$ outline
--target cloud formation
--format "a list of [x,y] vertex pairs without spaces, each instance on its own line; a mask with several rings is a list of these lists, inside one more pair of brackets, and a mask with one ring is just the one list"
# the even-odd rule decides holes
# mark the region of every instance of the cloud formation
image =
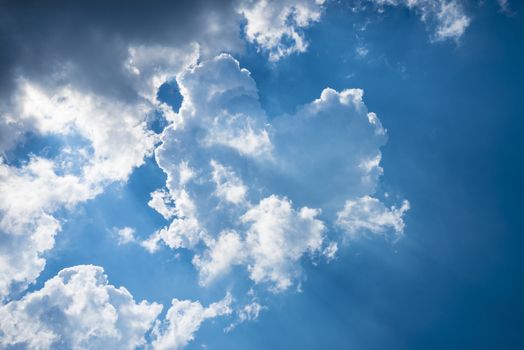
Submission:
[[[141,244],[153,253],[162,243],[173,249],[192,249],[201,284],[207,287],[236,267],[245,269],[253,283],[278,293],[299,285],[303,277],[302,262],[314,256],[332,260],[338,248],[336,230],[342,230],[351,238],[368,234],[403,234],[403,216],[409,207],[408,203],[389,208],[373,196],[382,172],[380,147],[386,143],[386,132],[376,115],[367,111],[361,89],[334,90],[326,87],[317,99],[298,108],[295,113],[269,120],[260,104],[256,85],[249,72],[228,54],[215,55],[223,51],[234,53],[242,52],[241,29],[246,39],[275,61],[308,48],[305,30],[320,20],[327,5],[324,1],[197,1],[189,3],[171,2],[161,7],[137,1],[117,5],[95,0],[86,5],[64,3],[60,13],[38,3],[3,2],[0,6],[0,68],[5,78],[0,84],[0,199],[0,297],[6,304],[0,307],[1,345],[25,344],[29,348],[44,348],[56,345],[72,348],[133,348],[144,343],[143,338],[162,309],[157,303],[135,302],[127,290],[109,285],[100,267],[78,266],[63,270],[39,291],[28,293],[21,300],[8,302],[13,293],[22,291],[37,278],[45,266],[45,253],[52,249],[62,222],[55,213],[94,198],[112,183],[125,181],[152,153],[167,176],[166,186],[151,193],[149,205],[170,222]],[[197,301],[173,300],[165,320],[156,322],[152,332],[154,348],[181,348],[189,342],[204,320],[231,313],[232,296],[205,307]],[[427,18],[432,18],[439,24],[436,39],[460,37],[470,21],[454,1],[417,1],[406,3]],[[37,152],[19,160],[17,147],[32,136],[48,140],[57,150],[51,157]],[[178,112],[156,98],[160,85],[176,78],[184,101]],[[240,321],[257,318],[262,306],[253,302],[240,313]],[[160,135],[154,133],[148,123],[159,114],[170,124]],[[121,244],[135,241],[133,229],[126,227],[117,231]],[[396,5],[399,1],[378,2]]]
[[70,206],[92,197],[92,189],[75,176],[58,174],[55,165],[52,161],[41,158],[33,158],[24,166],[20,168],[8,166],[4,163],[0,163],[0,219],[0,297],[5,298],[11,290],[18,291],[23,290],[30,283],[36,279],[45,266],[45,260],[41,254],[54,247],[54,238],[61,226],[59,221],[50,214],[58,207],[63,205]]
[[323,11],[323,6],[326,0],[296,0],[274,1],[262,0],[264,1],[248,1],[240,4],[239,11],[246,18],[245,32],[246,38],[251,42],[257,45],[259,49],[268,52],[270,61],[277,61],[284,57],[294,53],[301,53],[306,51],[308,44],[302,31],[320,19]]
[[[161,242],[173,249],[185,248],[195,251],[193,263],[199,271],[201,285],[209,285],[236,266],[245,267],[253,283],[265,285],[273,292],[281,292],[299,283],[302,278],[301,259],[306,256],[323,256],[328,260],[333,259],[338,244],[328,237],[328,232],[342,226],[336,224],[348,201],[362,202],[368,198],[384,206],[378,199],[367,197],[374,193],[382,171],[380,147],[386,142],[386,132],[376,115],[368,112],[363,100],[363,90],[350,89],[339,92],[328,88],[322,91],[319,99],[300,107],[294,115],[283,115],[269,121],[258,100],[256,85],[249,73],[231,55],[223,54],[186,70],[176,78],[184,100],[171,125],[164,130],[161,143],[155,152],[157,162],[167,175],[166,188],[153,192],[150,205],[166,218],[172,218],[170,224],[154,233],[144,244],[151,251],[158,249]],[[407,209],[407,205],[396,214],[396,226],[386,221],[376,233],[386,233],[390,225],[401,234],[402,215]],[[367,223],[371,227],[380,215],[388,215],[380,212],[359,216],[363,228]],[[354,217],[347,209],[348,221]]]
[[64,348],[69,349],[134,349],[146,345],[145,335],[151,331],[152,349],[180,349],[193,339],[194,334],[205,320],[230,314],[232,298],[229,294],[223,299],[206,307],[195,301],[173,299],[164,319],[157,319],[162,310],[162,305],[145,301],[137,303],[124,287],[117,288],[109,283],[103,269],[92,265],[81,265],[64,269],[46,282],[42,289],[26,294],[22,299],[0,306],[0,344],[1,348],[18,347],[37,349]]
[[194,339],[194,333],[199,329],[202,322],[208,319],[231,314],[232,310],[230,306],[232,302],[232,297],[228,294],[225,298],[206,307],[202,306],[200,302],[196,302],[185,300],[172,299],[172,304],[167,313],[164,321],[157,321],[152,331],[152,335],[153,339],[152,344],[153,349],[158,350],[172,350],[181,349]]
[[47,281],[41,290],[26,294],[21,300],[11,302],[0,307],[0,328],[2,332],[0,343],[3,348],[11,346],[22,346],[29,349],[65,348],[70,349],[133,349],[145,343],[144,335],[151,327],[162,309],[161,305],[144,301],[137,303],[124,287],[117,288],[109,284],[102,268],[90,265],[82,265],[62,270],[54,277]]
[[343,230],[347,235],[349,239],[355,239],[369,234],[384,235],[391,231],[398,239],[402,236],[405,225],[403,219],[404,214],[410,207],[408,200],[403,202],[399,209],[395,207],[388,208],[381,202],[377,199],[368,196],[364,196],[355,200],[347,200],[343,209],[337,213],[337,218],[335,225]]
[[[0,142],[2,155],[0,195],[5,199],[0,206],[0,241],[5,249],[0,250],[0,260],[6,263],[1,265],[0,298],[6,298],[12,292],[20,291],[36,279],[45,266],[43,254],[54,246],[54,239],[60,228],[60,221],[52,215],[59,209],[71,209],[78,204],[94,198],[110,184],[116,182],[125,182],[135,168],[143,164],[145,157],[150,156],[159,137],[149,127],[150,118],[157,113],[164,114],[168,120],[172,112],[168,106],[157,100],[156,93],[161,84],[195,62],[199,56],[199,46],[193,44],[179,48],[151,46],[131,46],[120,66],[128,88],[134,92],[134,98],[125,98],[88,91],[74,80],[68,65],[64,64],[59,74],[48,77],[44,83],[24,77],[18,78],[10,99],[0,106],[0,133],[8,136]],[[27,160],[19,160],[17,146],[29,137],[35,137],[47,141],[55,150],[50,155],[35,153],[29,154]]]
[[[145,103],[125,103],[97,95],[82,93],[69,86],[54,89],[44,88],[26,80],[21,80],[15,97],[16,103],[10,112],[17,124],[8,125],[8,129],[20,127],[20,136],[30,133],[39,137],[55,137],[58,150],[56,156],[49,158],[33,155],[19,165],[2,160],[0,164],[1,172],[0,196],[4,199],[0,205],[0,239],[3,247],[0,256],[6,263],[0,265],[2,276],[0,283],[0,297],[6,297],[11,287],[22,289],[36,278],[44,266],[43,253],[54,246],[54,238],[60,227],[59,221],[51,215],[60,208],[72,208],[77,204],[93,198],[104,190],[107,184],[117,181],[126,181],[134,168],[143,164],[144,157],[151,153],[157,137],[146,125],[147,111],[151,108]],[[3,121],[10,120],[9,115]]]

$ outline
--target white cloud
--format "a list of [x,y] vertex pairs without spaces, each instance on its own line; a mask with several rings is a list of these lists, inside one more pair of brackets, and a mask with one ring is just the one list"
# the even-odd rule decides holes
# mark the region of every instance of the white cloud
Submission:
[[152,332],[153,341],[152,344],[153,349],[158,350],[170,349],[172,350],[181,349],[191,341],[194,337],[194,333],[199,329],[202,322],[216,317],[230,314],[232,311],[230,305],[232,301],[232,297],[228,294],[225,298],[218,302],[211,304],[207,307],[202,306],[202,303],[185,300],[172,299],[172,305],[168,311],[165,320],[161,322],[157,321]]
[[275,158],[277,166],[275,170],[278,176],[271,180],[271,186],[286,186],[280,190],[296,202],[300,201],[311,207],[320,208],[331,220],[334,211],[338,210],[347,199],[369,194],[374,192],[382,171],[380,164],[381,155],[380,147],[386,143],[386,131],[374,113],[369,113],[363,101],[363,91],[359,89],[347,89],[339,92],[327,87],[316,100],[299,108],[294,115],[285,115],[277,118],[272,122],[275,130],[274,144],[278,154]]
[[245,244],[242,240],[239,234],[233,231],[227,231],[221,233],[217,240],[211,243],[209,248],[205,253],[204,258],[201,258],[199,254],[194,256],[193,263],[199,271],[200,277],[200,283],[205,286],[209,285],[214,280],[228,272],[232,266],[240,264],[246,259]]
[[166,191],[162,190],[156,190],[149,195],[151,195],[151,199],[148,203],[149,206],[155,210],[160,214],[167,220],[174,216],[176,212],[174,208],[174,204],[169,195]]
[[[195,190],[203,196],[213,195],[219,200],[240,205],[247,191],[241,180],[228,165],[223,165],[221,161],[225,153],[243,157],[264,159],[270,157],[271,145],[265,123],[265,115],[259,105],[256,87],[247,70],[239,68],[238,62],[228,55],[223,54],[187,70],[179,76],[177,80],[183,97],[183,101],[175,122],[164,130],[162,137],[163,142],[155,151],[157,162],[167,175],[166,187],[169,197],[163,196],[161,202],[158,193],[151,195],[156,198],[154,206],[163,214],[171,214],[176,217],[169,225],[155,233],[148,242],[150,247],[154,247],[160,238],[172,248],[185,247],[191,248],[199,241],[208,239],[208,231],[200,222],[212,220],[206,214],[219,204],[196,195]],[[205,193],[198,189],[201,185],[211,192]]]
[[265,0],[261,1],[256,1],[242,2],[239,8],[239,12],[246,18],[245,32],[246,38],[251,42],[255,44],[261,49],[268,52],[270,61],[276,61],[293,53],[298,53],[305,52],[308,46],[307,42],[302,31],[314,23],[320,20],[323,10],[324,0],[292,0],[278,1]]
[[369,196],[365,196],[354,200],[348,200],[342,210],[337,213],[337,218],[336,225],[344,231],[349,239],[355,239],[366,235],[370,233],[376,235],[385,235],[390,232],[393,232],[397,238],[401,237],[403,233],[405,225],[403,219],[405,212],[409,210],[410,206],[408,201],[404,201],[399,208],[394,207],[388,208],[378,199]]
[[[265,127],[265,116],[259,105],[256,86],[248,70],[239,68],[239,63],[229,55],[222,54],[205,63],[197,66],[182,73],[177,80],[184,99],[179,114],[184,125],[180,127],[191,130],[200,129],[205,133],[198,142],[204,147],[208,148],[218,146],[230,148],[243,155],[250,156],[260,156],[270,151],[271,147],[268,132]],[[200,85],[205,82],[206,86]]]
[[457,39],[461,37],[470,23],[470,18],[465,15],[460,5],[456,2],[451,1],[449,2],[441,2],[439,10],[437,14],[438,24],[436,34],[436,40]]
[[325,227],[323,222],[317,219],[320,210],[304,207],[297,211],[293,209],[289,200],[271,196],[264,199],[256,206],[247,211],[240,220],[250,224],[246,238],[246,246],[249,250],[249,264],[250,278],[257,283],[269,282],[272,290],[276,292],[286,290],[301,273],[298,262],[304,254],[308,253],[312,254],[319,251],[323,245]]
[[114,228],[113,231],[117,234],[118,238],[118,244],[121,245],[128,244],[136,241],[135,234],[136,232],[134,228],[128,227],[124,227],[122,228]]
[[294,210],[290,201],[273,195],[264,199],[257,205],[250,208],[239,220],[248,225],[244,239],[235,231],[223,232],[215,242],[211,243],[203,258],[196,254],[193,263],[199,270],[201,284],[208,285],[213,281],[226,273],[235,265],[246,265],[249,271],[251,279],[256,283],[266,283],[273,292],[281,292],[292,286],[295,281],[301,277],[300,260],[304,255],[320,253],[324,242],[325,227],[323,222],[317,219],[319,211],[305,207],[298,210]]
[[[359,89],[334,90],[325,88],[319,98],[298,108],[295,114],[278,116],[270,124],[259,102],[255,83],[247,70],[240,68],[238,62],[228,55],[221,55],[180,73],[177,80],[184,100],[174,122],[163,131],[161,144],[155,152],[157,162],[167,175],[166,188],[154,191],[150,205],[167,218],[174,217],[169,225],[152,234],[143,244],[149,251],[155,251],[161,242],[174,249],[187,248],[195,252],[193,263],[200,273],[200,283],[206,286],[227,273],[235,266],[246,268],[253,283],[266,285],[273,292],[282,292],[302,279],[301,262],[304,256],[320,255],[329,261],[335,257],[338,247],[337,242],[326,239],[327,232],[334,227],[337,216],[347,201],[373,194],[382,173],[380,147],[386,143],[386,132],[375,113],[369,113],[363,101],[363,91]],[[256,135],[263,145],[254,149],[246,146],[240,147],[235,140],[243,140],[246,133]],[[209,135],[231,135],[217,139]]]
[[3,278],[0,282],[0,294],[3,298],[16,283],[16,289],[22,289],[36,278],[46,263],[42,254],[53,247],[55,236],[59,228],[59,222],[52,217],[53,212],[62,207],[71,208],[76,204],[94,198],[109,183],[116,181],[125,181],[133,169],[143,163],[143,158],[152,151],[156,138],[145,126],[146,107],[139,105],[127,105],[98,96],[81,93],[69,87],[45,90],[27,81],[21,80],[19,93],[16,97],[18,107],[11,113],[16,113],[19,119],[31,124],[31,131],[40,135],[55,135],[60,137],[77,139],[78,145],[62,147],[55,159],[31,158],[28,163],[17,166],[1,163],[3,181],[0,190],[3,199],[0,209],[0,226],[1,238],[10,249],[1,250],[0,259],[10,262],[1,266]]
[[81,201],[91,198],[97,193],[98,189],[94,188],[77,177],[72,175],[58,175],[59,170],[52,161],[41,158],[32,158],[28,163],[19,168],[0,163],[0,229],[0,297],[5,298],[13,287],[15,291],[22,290],[38,276],[45,266],[45,260],[42,254],[54,246],[54,238],[60,228],[60,222],[50,214],[60,206],[72,206]]
[[[119,83],[104,90],[125,87],[125,98],[97,91],[93,82],[82,83],[77,75],[81,66],[71,62],[49,79],[19,78],[11,105],[1,105],[0,151],[11,150],[26,132],[79,141],[63,147],[55,158],[32,157],[25,165],[0,164],[0,298],[24,288],[38,277],[45,264],[44,254],[53,247],[61,221],[53,216],[58,209],[71,207],[99,195],[109,183],[126,180],[153,150],[159,138],[147,127],[148,114],[161,112],[171,124],[162,134],[162,145],[155,150],[157,162],[168,176],[166,187],[152,193],[149,205],[171,222],[142,244],[153,252],[161,241],[173,249],[186,248],[195,250],[194,264],[199,270],[202,284],[208,285],[237,265],[245,267],[254,283],[263,283],[275,292],[288,289],[302,277],[301,261],[304,256],[318,254],[333,259],[338,244],[325,240],[327,225],[332,225],[338,210],[354,198],[373,193],[382,170],[380,148],[385,142],[385,131],[374,113],[368,113],[358,89],[338,91],[326,88],[318,99],[300,108],[295,114],[278,117],[271,126],[259,102],[256,85],[247,69],[241,69],[237,61],[225,53],[196,65],[200,53],[217,51],[204,45],[191,44],[177,47],[136,45],[123,50],[129,54],[116,70]],[[68,348],[133,348],[143,343],[143,337],[161,310],[159,304],[143,302],[137,304],[127,290],[109,285],[100,267],[78,266],[62,271],[40,290],[0,307],[1,343],[5,346],[23,343],[30,348],[48,348],[55,345]],[[271,61],[308,49],[303,30],[321,19],[324,1],[244,2],[239,10],[246,19],[245,36],[268,54]],[[229,294],[224,300],[206,307],[197,302],[174,300],[165,320],[157,322],[153,331],[153,348],[181,348],[189,342],[204,320],[231,313]],[[442,25],[441,37],[457,36],[467,26],[458,7],[448,6],[436,15]],[[179,112],[158,101],[155,94],[162,82],[177,78],[184,99]],[[382,210],[380,206],[371,230],[382,232],[389,226],[398,232],[404,208]],[[219,17],[205,16],[210,39],[224,27]],[[245,320],[257,318],[262,306],[254,302],[241,311],[239,318]],[[117,231],[123,244],[135,241],[133,228],[126,227]],[[351,222],[352,211],[340,223]],[[237,25],[234,21],[227,21],[226,27]]]
[[215,194],[221,199],[227,202],[238,204],[244,201],[246,195],[247,189],[240,179],[235,175],[234,171],[229,168],[222,165],[212,159],[211,163],[212,171],[212,178],[215,184],[216,188]]
[[338,251],[338,246],[337,242],[331,242],[324,248],[323,255],[326,257],[327,261],[330,261],[336,258],[336,254]]
[[85,180],[90,183],[102,183],[108,181],[119,181],[126,180],[134,167],[141,165],[144,157],[152,151],[156,139],[154,134],[148,130],[145,120],[151,107],[144,103],[128,104],[110,99],[98,95],[84,93],[67,86],[46,90],[28,81],[22,81],[20,87],[20,93],[17,97],[19,103],[18,118],[29,120],[37,134],[80,137],[88,141],[89,159],[82,166],[82,174]]
[[189,66],[196,64],[199,57],[200,46],[196,43],[192,43],[181,47],[173,47],[158,45],[144,46],[144,45],[128,47],[129,56],[125,66],[131,74],[131,79],[137,91],[145,98],[154,103],[160,104],[156,96],[159,87],[167,81],[173,80],[182,70]]
[[[33,155],[27,163],[13,165],[3,160],[0,164],[0,195],[2,199],[0,206],[0,241],[4,249],[0,249],[0,298],[6,298],[10,292],[22,290],[38,276],[45,266],[43,254],[54,246],[54,238],[60,228],[60,223],[52,214],[60,208],[72,208],[77,204],[93,198],[104,190],[107,185],[116,181],[126,181],[134,168],[143,164],[145,157],[151,154],[158,136],[148,129],[146,122],[148,115],[159,105],[155,99],[136,98],[127,100],[103,96],[62,82],[68,75],[67,65],[53,84],[44,85],[22,78],[18,78],[16,91],[9,105],[2,104],[0,123],[0,133],[6,133],[11,135],[6,142],[2,142],[3,152],[9,150],[28,132],[43,137],[53,136],[62,142],[56,156],[52,160]],[[130,85],[139,94],[157,89],[165,78],[171,77],[195,59],[194,47],[190,47],[187,54],[183,56],[180,50],[140,47],[131,49],[130,65],[141,70]]]
[[102,268],[89,265],[82,265],[62,270],[54,277],[47,281],[42,289],[27,294],[20,300],[11,302],[0,307],[0,343],[2,347],[19,346],[30,349],[66,348],[71,349],[133,349],[145,343],[144,336],[162,309],[161,305],[144,301],[136,303],[130,293],[123,287],[117,288],[109,284]]
[[207,239],[207,232],[201,225],[197,216],[197,206],[184,189],[183,189],[176,192],[171,192],[171,199],[175,204],[174,212],[175,216],[169,226],[161,229],[156,232],[148,243],[152,251],[156,250],[156,242],[161,239],[170,247],[174,249],[181,248],[192,248],[201,240]]
[[240,310],[239,315],[239,320],[240,322],[251,321],[258,319],[260,313],[264,308],[262,305],[257,302],[253,302],[251,303],[246,305]]
[[234,322],[227,326],[224,330],[227,333],[231,331],[238,325],[244,322],[249,322],[257,320],[262,310],[267,309],[267,308],[255,301],[253,301],[250,303],[245,305],[238,310],[237,311],[237,318]]

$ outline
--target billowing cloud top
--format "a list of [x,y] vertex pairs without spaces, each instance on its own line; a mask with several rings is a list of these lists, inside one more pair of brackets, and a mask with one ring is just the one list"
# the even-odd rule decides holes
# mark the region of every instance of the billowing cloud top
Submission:
[[[284,291],[301,279],[300,259],[305,255],[332,255],[333,246],[327,233],[337,228],[347,232],[348,238],[357,238],[356,230],[342,219],[348,216],[360,223],[358,233],[379,220],[383,232],[389,227],[399,234],[403,232],[402,213],[407,209],[387,209],[378,199],[366,197],[374,193],[379,177],[382,173],[380,147],[386,142],[386,132],[376,115],[368,112],[362,100],[363,92],[357,89],[338,91],[328,88],[321,92],[320,98],[299,108],[295,114],[278,116],[270,123],[259,103],[256,85],[248,72],[231,55],[223,54],[184,71],[177,80],[184,100],[173,124],[163,131],[161,144],[156,151],[157,164],[167,173],[166,188],[154,191],[150,205],[166,218],[174,217],[170,225],[154,233],[143,245],[153,252],[161,241],[173,249],[186,248],[196,252],[193,262],[200,272],[201,284],[208,285],[236,265],[245,266],[253,282],[267,284],[272,291]],[[372,211],[365,207],[348,215],[351,201],[363,202],[370,200],[383,205]],[[380,215],[396,219],[380,219]]]
[[130,293],[124,288],[116,288],[109,284],[101,268],[89,265],[84,265],[61,270],[58,275],[47,281],[41,290],[28,294],[21,300],[11,302],[0,307],[0,328],[2,332],[0,343],[4,348],[17,344],[32,349],[43,349],[56,348],[79,349],[109,348],[132,349],[145,343],[144,335],[163,308],[160,304],[144,302],[136,303]]

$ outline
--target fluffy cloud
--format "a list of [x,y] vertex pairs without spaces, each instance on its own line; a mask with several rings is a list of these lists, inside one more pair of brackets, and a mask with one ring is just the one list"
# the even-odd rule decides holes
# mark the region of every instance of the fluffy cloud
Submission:
[[305,254],[319,253],[324,241],[324,235],[325,227],[323,222],[317,219],[319,211],[305,207],[297,211],[293,209],[291,202],[286,199],[271,196],[264,199],[257,205],[249,209],[240,219],[244,223],[248,224],[247,232],[244,239],[236,232],[223,232],[215,242],[211,243],[203,258],[196,254],[194,263],[200,272],[201,284],[207,285],[214,280],[229,271],[233,265],[246,264],[250,274],[250,278],[256,283],[267,283],[272,291],[279,292],[288,289],[301,274],[300,266],[298,262]]
[[246,242],[252,262],[249,266],[251,279],[257,283],[264,282],[270,282],[273,290],[280,291],[289,288],[300,274],[298,261],[306,253],[314,253],[319,251],[323,244],[325,227],[323,222],[317,219],[320,210],[304,207],[297,211],[293,210],[290,201],[274,196],[263,199],[257,206],[250,209],[241,217],[242,221],[251,224],[247,232]]
[[279,152],[274,173],[278,176],[271,179],[270,185],[298,203],[312,207],[321,207],[328,218],[332,219],[334,211],[341,207],[346,199],[373,193],[379,178],[383,171],[380,165],[381,156],[380,147],[386,143],[386,131],[375,114],[368,112],[363,100],[363,91],[359,89],[348,89],[338,92],[327,87],[316,100],[299,108],[294,115],[286,115],[276,118],[273,123],[276,130],[274,140],[275,146]]
[[144,157],[152,150],[155,140],[154,134],[148,131],[144,121],[146,114],[145,107],[125,105],[94,95],[86,95],[67,87],[52,91],[46,91],[28,82],[22,81],[17,99],[17,108],[11,111],[25,125],[31,125],[30,132],[43,136],[52,135],[63,139],[76,138],[75,142],[64,141],[56,157],[51,159],[34,156],[19,166],[8,164],[4,161],[0,164],[0,195],[3,199],[0,208],[0,238],[3,248],[0,253],[2,276],[0,283],[0,296],[5,297],[12,286],[21,289],[36,278],[44,266],[43,253],[53,247],[55,236],[61,224],[51,215],[59,208],[71,208],[76,204],[92,198],[101,192],[106,184],[116,181],[125,181],[135,166],[141,165]]
[[16,291],[23,289],[38,276],[45,264],[42,254],[54,246],[54,238],[60,227],[60,222],[50,214],[58,207],[63,205],[71,206],[82,200],[87,200],[93,196],[97,191],[74,175],[59,175],[55,165],[52,161],[40,158],[32,158],[28,163],[20,168],[8,166],[4,163],[0,163],[0,219],[0,297],[5,298],[12,288]]
[[121,245],[128,244],[136,241],[135,234],[135,229],[130,227],[116,228],[117,227],[113,228],[113,232],[117,234],[118,240],[118,244]]
[[[128,59],[121,62],[121,67],[129,77],[129,86],[141,97],[127,100],[83,91],[77,86],[62,83],[58,78],[49,79],[55,83],[42,84],[23,78],[18,78],[16,89],[9,105],[3,104],[0,130],[12,135],[3,145],[2,151],[10,155],[15,144],[28,134],[45,139],[51,139],[50,144],[57,149],[53,157],[45,158],[41,155],[32,155],[27,162],[12,163],[5,157],[0,164],[2,182],[0,194],[4,200],[0,206],[0,240],[3,244],[0,254],[2,277],[0,281],[0,297],[5,298],[11,290],[18,291],[24,288],[36,278],[45,265],[43,254],[53,247],[55,237],[61,224],[52,214],[57,210],[63,208],[71,209],[77,204],[93,198],[104,190],[107,185],[114,182],[124,182],[135,168],[143,164],[145,157],[151,154],[159,136],[148,128],[147,120],[157,109],[168,114],[172,111],[158,101],[152,91],[156,91],[165,79],[171,79],[185,67],[192,64],[198,55],[198,46],[190,45],[187,50],[141,46],[130,48]],[[63,75],[69,78],[66,66]]]
[[[379,148],[386,142],[385,132],[375,114],[367,112],[360,89],[337,91],[326,88],[316,100],[287,115],[269,121],[258,100],[258,91],[250,73],[228,54],[213,57],[219,51],[238,52],[241,48],[239,32],[240,15],[246,20],[245,35],[274,61],[290,54],[304,52],[308,44],[303,31],[321,18],[324,1],[299,1],[224,2],[198,1],[196,5],[175,3],[161,7],[133,2],[124,9],[96,0],[87,7],[72,5],[60,11],[9,4],[2,6],[2,44],[7,57],[2,69],[6,78],[0,85],[0,152],[8,154],[29,134],[59,141],[57,156],[47,159],[40,155],[31,156],[26,162],[15,163],[5,157],[0,164],[0,297],[5,298],[34,281],[45,266],[45,253],[52,248],[61,224],[54,212],[96,197],[110,182],[125,181],[153,150],[160,138],[146,124],[156,114],[162,114],[171,124],[161,135],[161,146],[155,150],[155,158],[168,177],[165,188],[152,192],[149,205],[171,222],[142,244],[153,252],[161,242],[174,249],[183,248],[195,250],[193,262],[199,271],[201,284],[208,285],[235,266],[245,267],[254,283],[262,283],[277,293],[286,290],[302,279],[301,259],[316,254],[332,260],[338,245],[326,237],[333,225],[383,233],[389,227],[400,233],[403,229],[402,216],[407,207],[385,209],[380,201],[366,218],[363,209],[347,209],[348,203],[373,193],[381,173]],[[127,290],[109,285],[100,267],[79,266],[62,271],[41,289],[0,307],[0,344],[44,348],[133,348],[140,345],[162,307],[156,303],[136,303]],[[205,307],[198,302],[174,300],[165,320],[156,322],[152,335],[154,348],[181,348],[189,342],[204,320],[231,313],[231,296]],[[461,16],[460,8],[450,5],[433,12],[442,25],[439,37],[459,36],[469,22]],[[156,98],[159,85],[176,77],[184,100],[178,113]],[[252,302],[239,315],[241,321],[256,318],[262,306]],[[133,230],[127,227],[117,231],[123,244],[134,240]],[[356,215],[374,224],[353,223]],[[21,23],[34,23],[29,30]]]
[[337,213],[336,225],[344,231],[351,240],[365,235],[369,233],[377,235],[383,235],[392,232],[398,237],[402,236],[405,225],[402,217],[406,211],[410,209],[409,202],[404,201],[399,208],[394,207],[388,208],[378,199],[369,196],[365,196],[354,200],[348,200],[345,204],[343,209]]
[[219,277],[229,272],[232,266],[240,264],[244,262],[247,256],[245,250],[245,243],[237,232],[233,231],[226,231],[221,233],[218,239],[209,244],[209,248],[202,259],[200,255],[195,255],[193,262],[200,272],[200,283],[205,286],[209,284]]
[[231,314],[232,311],[230,305],[232,301],[232,297],[228,294],[225,298],[218,302],[212,303],[208,307],[204,307],[201,303],[184,300],[173,299],[172,304],[167,313],[165,318],[162,322],[157,321],[152,332],[153,339],[152,344],[153,349],[158,350],[165,350],[169,349],[174,350],[183,348],[189,342],[193,340],[194,334],[199,328],[203,321],[220,316]]
[[54,89],[44,88],[23,80],[20,85],[20,93],[16,96],[18,108],[13,111],[20,120],[28,120],[34,128],[32,132],[43,135],[74,136],[87,141],[88,146],[74,151],[87,153],[89,159],[82,165],[84,169],[71,169],[81,171],[86,181],[93,184],[127,179],[133,168],[142,164],[144,156],[151,152],[155,141],[155,136],[147,127],[145,120],[151,107],[144,103],[128,104],[94,94],[86,94],[67,86]]
[[19,347],[34,349],[64,348],[71,349],[133,349],[146,345],[145,336],[151,329],[152,349],[180,349],[193,339],[194,334],[205,320],[225,315],[231,314],[232,295],[227,294],[225,298],[206,307],[195,301],[173,299],[172,304],[163,320],[157,319],[162,309],[162,305],[145,301],[137,303],[124,287],[117,288],[109,284],[102,268],[90,265],[81,265],[62,270],[57,275],[46,282],[42,289],[26,294],[22,299],[0,306],[0,344],[2,348]]
[[235,204],[239,204],[245,200],[247,189],[241,180],[235,175],[234,171],[212,160],[211,162],[212,172],[212,177],[216,187],[216,191],[215,194],[222,200]]
[[[141,165],[145,156],[150,154],[157,139],[156,135],[148,129],[147,121],[157,110],[169,119],[172,111],[156,99],[156,92],[161,84],[172,78],[187,66],[195,63],[197,58],[211,48],[209,39],[216,35],[222,37],[220,44],[230,48],[237,47],[238,28],[234,20],[212,31],[196,31],[190,36],[177,36],[177,31],[170,31],[169,45],[160,45],[163,29],[157,26],[157,18],[174,12],[175,16],[164,22],[167,27],[179,15],[178,26],[188,12],[195,13],[191,7],[179,5],[161,10],[147,6],[137,9],[137,4],[131,4],[123,14],[121,8],[94,1],[87,9],[80,6],[68,6],[57,12],[38,8],[39,17],[29,20],[41,30],[36,32],[20,26],[33,11],[24,6],[20,8],[13,3],[2,5],[2,18],[10,17],[10,21],[2,21],[1,31],[5,51],[16,56],[16,60],[4,61],[1,68],[7,71],[0,87],[3,98],[0,107],[0,151],[4,157],[0,166],[2,179],[0,217],[1,264],[0,297],[6,297],[12,289],[21,290],[36,278],[45,265],[43,254],[54,246],[54,238],[60,227],[60,221],[53,217],[53,212],[63,207],[70,208],[76,204],[95,197],[111,182],[126,181],[133,169]],[[58,155],[50,159],[34,156],[25,164],[16,164],[8,159],[13,150],[29,134],[44,138],[50,138],[59,143]],[[208,23],[216,23],[218,19],[213,13],[222,11],[211,4],[199,4],[204,13],[200,19]],[[103,13],[119,12],[119,27],[97,15],[103,12],[92,10],[104,6]],[[154,23],[143,20],[143,10],[156,12]],[[157,43],[149,46],[144,45],[146,33],[156,35]],[[141,17],[142,28],[139,33],[133,31],[137,14]],[[66,21],[56,17],[58,12],[76,20]],[[225,4],[226,13],[234,13],[234,9]]]
[[[167,175],[166,188],[153,192],[150,205],[166,218],[173,218],[169,225],[157,231],[143,244],[153,252],[162,242],[172,248],[188,248],[195,252],[193,263],[200,273],[200,284],[208,285],[230,271],[233,266],[245,266],[253,283],[266,285],[272,292],[281,292],[293,286],[302,276],[301,261],[304,256],[320,255],[329,260],[334,258],[339,245],[327,238],[328,231],[334,228],[346,203],[374,193],[382,171],[380,147],[386,142],[386,132],[376,115],[368,112],[359,89],[336,90],[325,88],[318,99],[301,107],[292,115],[282,115],[269,122],[259,102],[255,83],[247,70],[240,68],[238,62],[229,55],[223,54],[184,71],[177,79],[183,99],[182,105],[172,124],[163,131],[161,144],[155,151],[157,162]],[[405,209],[398,213],[400,221]]]
[[261,49],[268,52],[270,61],[277,61],[282,58],[293,53],[298,53],[305,52],[308,46],[307,42],[302,31],[314,23],[319,21],[321,17],[325,0],[292,0],[278,1],[265,0],[261,1],[250,1],[241,3],[239,10],[246,19],[245,32],[246,38],[251,42],[255,44]]
[[0,329],[2,329],[0,340],[1,347],[20,346],[31,349],[68,348],[69,349],[133,349],[145,343],[144,336],[162,309],[161,305],[144,301],[137,303],[124,287],[117,288],[109,284],[102,268],[89,265],[84,265],[65,269],[46,282],[42,289],[25,295],[21,300],[11,302],[0,307]]

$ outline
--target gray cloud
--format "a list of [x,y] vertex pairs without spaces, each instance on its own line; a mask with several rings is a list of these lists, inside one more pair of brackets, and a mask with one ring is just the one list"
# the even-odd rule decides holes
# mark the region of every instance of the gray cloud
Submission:
[[[5,95],[12,91],[15,79],[21,75],[46,83],[67,83],[106,94],[132,99],[135,93],[125,81],[122,63],[128,55],[128,46],[145,44],[152,45],[178,46],[196,41],[202,44],[204,56],[221,50],[238,51],[242,46],[239,33],[240,29],[234,1],[211,1],[199,0],[187,2],[173,1],[169,2],[149,1],[96,1],[5,1],[0,4],[0,72],[4,78],[0,86],[0,92]],[[67,82],[59,75],[67,69]]]

